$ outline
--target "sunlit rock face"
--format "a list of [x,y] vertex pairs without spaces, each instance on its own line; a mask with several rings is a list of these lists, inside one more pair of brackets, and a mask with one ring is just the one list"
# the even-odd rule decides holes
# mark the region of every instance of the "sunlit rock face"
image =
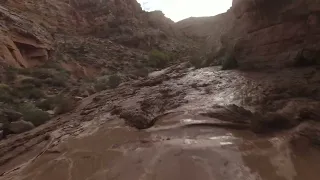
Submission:
[[313,56],[317,56],[314,54],[319,54],[320,44],[320,1],[316,0],[283,0],[279,1],[257,0],[234,0],[231,11],[236,18],[232,29],[226,34],[233,40],[235,51],[235,55],[239,61],[240,67],[249,68],[284,67],[293,64],[295,59],[302,50],[306,51]]

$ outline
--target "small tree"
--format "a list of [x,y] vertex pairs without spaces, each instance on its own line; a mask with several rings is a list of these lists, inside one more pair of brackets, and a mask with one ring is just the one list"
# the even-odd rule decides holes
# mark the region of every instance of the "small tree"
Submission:
[[0,82],[0,101],[3,102],[8,103],[12,103],[14,98],[12,95],[12,89],[6,84],[1,84]]
[[167,66],[169,62],[170,58],[170,56],[165,53],[162,52],[158,50],[153,50],[149,53],[149,57],[148,64],[150,67],[159,68],[163,68]]
[[113,89],[114,88],[118,87],[120,85],[121,81],[121,77],[119,75],[115,74],[108,76],[103,76],[99,78],[98,79],[95,84],[94,86],[97,91],[100,91],[105,90],[109,88]]
[[75,106],[75,102],[73,99],[63,95],[58,95],[56,96],[50,97],[37,103],[36,104],[37,107],[43,110],[51,110],[55,109],[55,113],[56,115],[63,114],[69,112],[73,110]]
[[225,70],[234,69],[238,67],[238,63],[234,56],[232,54],[228,54],[224,57],[223,57],[221,61],[222,65],[222,70]]
[[111,75],[108,80],[108,86],[111,88],[115,88],[119,86],[121,82],[121,77],[115,74],[113,75]]
[[33,104],[27,103],[25,103],[19,107],[19,113],[20,111],[23,115],[23,119],[26,121],[30,121],[29,122],[33,123],[33,125],[38,126],[45,123],[46,122],[51,119],[50,118],[49,113],[46,112],[41,110],[41,109],[36,108]]
[[194,56],[190,58],[189,63],[197,69],[204,67],[205,67],[205,63],[206,61],[205,57],[201,56]]

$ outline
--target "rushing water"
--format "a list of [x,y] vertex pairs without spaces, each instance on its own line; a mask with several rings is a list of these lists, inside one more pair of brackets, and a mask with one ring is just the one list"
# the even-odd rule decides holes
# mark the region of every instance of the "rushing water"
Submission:
[[304,147],[303,151],[292,151],[285,136],[279,135],[275,137],[259,137],[249,132],[226,130],[204,126],[184,126],[185,123],[202,123],[201,117],[194,119],[186,116],[176,115],[169,117],[165,117],[154,127],[146,131],[138,131],[113,122],[107,123],[97,132],[88,136],[70,140],[66,143],[59,146],[57,152],[49,152],[45,153],[32,163],[28,164],[14,179],[29,180],[54,180],[58,179],[79,180],[99,180],[112,179],[127,180],[132,179],[151,180],[192,180],[196,179],[209,180],[288,180],[315,180],[319,179],[318,171],[320,167],[320,154],[312,148]]
[[[190,89],[184,89],[188,103],[177,109],[176,112],[184,112],[171,114],[161,117],[152,128],[140,131],[126,126],[120,121],[111,121],[99,126],[99,130],[92,134],[72,138],[53,149],[46,151],[31,162],[26,163],[19,171],[13,171],[0,178],[14,180],[149,180],[282,180],[320,180],[320,155],[319,151],[302,143],[294,148],[289,142],[289,133],[279,133],[272,136],[259,136],[249,131],[224,129],[206,125],[217,120],[206,117],[196,116],[191,112],[195,109],[202,109],[209,108],[214,104],[242,103],[246,97],[251,95],[251,90],[255,89],[256,94],[259,90],[259,86],[253,86],[255,82],[233,72],[216,72],[209,69],[203,69],[198,72],[192,72],[178,80],[165,82],[170,86],[177,89],[183,86]],[[203,88],[197,89],[190,88],[194,82],[198,84],[215,84],[211,86],[212,93],[204,93]],[[258,101],[259,96],[253,96],[248,99]],[[226,80],[223,73],[229,73]]]

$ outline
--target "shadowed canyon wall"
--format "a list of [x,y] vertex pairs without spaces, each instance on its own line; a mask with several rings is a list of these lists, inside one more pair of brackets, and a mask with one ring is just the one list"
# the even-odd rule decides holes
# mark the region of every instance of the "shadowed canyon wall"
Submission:
[[234,0],[231,11],[234,15],[236,19],[227,36],[231,37],[234,42],[235,54],[241,67],[257,68],[276,67],[284,67],[293,64],[296,57],[302,50],[306,50],[309,52],[308,56],[312,56],[319,53],[320,47],[320,0],[282,0],[278,1],[256,0]]

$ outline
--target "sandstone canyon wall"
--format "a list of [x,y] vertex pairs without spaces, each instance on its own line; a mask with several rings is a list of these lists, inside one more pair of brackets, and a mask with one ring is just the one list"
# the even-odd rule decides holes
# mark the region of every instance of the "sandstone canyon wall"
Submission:
[[245,69],[256,69],[279,68],[291,66],[295,63],[296,59],[300,56],[305,59],[319,57],[320,41],[320,0],[281,0],[277,1],[265,0],[233,0],[232,7],[225,13],[211,17],[195,17],[186,19],[176,23],[175,26],[187,36],[197,40],[201,40],[203,53],[210,51],[214,54],[219,54],[219,51],[225,49],[232,49],[233,56],[237,59],[240,68]]
[[205,39],[207,36],[216,35],[215,32],[221,32],[226,31],[223,29],[224,23],[227,23],[227,20],[233,17],[228,17],[229,13],[224,13],[215,16],[205,17],[191,17],[180,21],[175,24],[175,26],[188,36],[193,38],[198,39],[199,37]]
[[217,48],[218,50],[221,45],[222,47],[220,40],[222,35],[229,31],[232,26],[234,22],[234,17],[230,11],[215,16],[207,17],[191,17],[178,22],[177,22],[174,26],[178,29],[186,36],[193,39],[194,41],[198,41],[202,44],[201,51],[204,52],[217,51]]
[[[63,61],[69,71],[80,71],[85,74],[83,67],[87,67],[93,71],[101,71],[102,68],[120,70],[129,70],[133,68],[133,64],[139,64],[149,50],[156,48],[171,52],[184,54],[195,48],[191,45],[202,43],[202,52],[210,51],[217,52],[224,46],[231,46],[241,68],[250,68],[248,69],[275,67],[285,67],[291,65],[295,59],[303,50],[307,50],[310,56],[319,51],[320,26],[319,21],[320,4],[318,0],[282,0],[278,1],[256,0],[234,0],[231,8],[225,13],[212,17],[189,18],[176,23],[167,18],[159,11],[151,12],[144,12],[135,0],[107,0],[103,1],[93,0],[82,1],[78,0],[67,1],[63,0],[27,0],[23,1],[13,0],[8,0],[0,2],[0,60],[1,66],[8,65],[16,67],[31,67],[43,64],[53,57]],[[186,37],[193,39],[192,43],[186,43]]]
[[320,47],[320,1],[316,0],[281,0],[277,1],[263,0],[234,0],[231,11],[236,19],[231,29],[226,35],[231,38],[234,44],[235,51],[235,55],[241,67],[250,68],[286,67],[292,65],[300,52],[305,50],[309,52],[307,56],[314,56],[315,53],[319,53]]

